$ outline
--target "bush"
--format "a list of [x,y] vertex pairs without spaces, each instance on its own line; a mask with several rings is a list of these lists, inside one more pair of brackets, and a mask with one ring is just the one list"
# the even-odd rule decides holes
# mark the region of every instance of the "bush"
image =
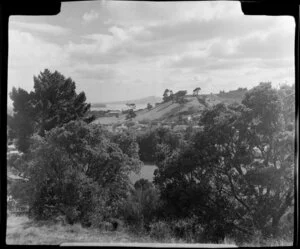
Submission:
[[172,227],[173,233],[176,237],[177,238],[184,239],[186,242],[191,243],[195,242],[195,241],[199,242],[203,242],[203,234],[204,230],[202,226],[196,222],[195,218],[184,218],[186,219],[181,219],[172,221]]
[[150,236],[155,239],[161,241],[168,239],[171,239],[174,235],[171,228],[170,224],[169,224],[165,221],[157,221],[150,224]]
[[60,215],[65,216],[67,223],[81,222],[84,226],[98,226],[101,222],[106,221],[110,218],[118,217],[121,208],[128,194],[130,183],[128,176],[133,169],[137,169],[140,163],[136,157],[138,152],[127,147],[127,151],[123,151],[117,144],[109,140],[106,134],[96,126],[91,125],[78,121],[72,121],[60,128],[55,128],[46,134],[45,138],[36,139],[32,146],[30,151],[27,156],[25,173],[29,180],[21,184],[12,186],[11,191],[14,199],[19,199],[29,205],[30,213],[33,218],[51,220]]
[[152,220],[156,217],[159,211],[160,207],[159,194],[158,192],[149,181],[144,179],[140,179],[140,180],[136,182],[134,186],[136,188],[131,191],[131,195],[129,196],[124,204],[123,213],[123,217],[125,222],[130,226],[137,228],[149,230],[150,229],[149,225]]

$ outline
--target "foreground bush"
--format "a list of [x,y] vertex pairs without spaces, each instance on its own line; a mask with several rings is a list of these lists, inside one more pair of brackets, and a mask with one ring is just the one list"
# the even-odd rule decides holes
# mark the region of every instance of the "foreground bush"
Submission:
[[154,221],[151,225],[150,223],[150,236],[155,239],[159,241],[162,241],[167,239],[169,240],[174,236],[171,228],[170,224],[165,221],[159,221],[155,222]]
[[27,154],[26,167],[24,174],[28,181],[23,183],[23,188],[27,190],[23,192],[21,197],[18,190],[11,192],[14,198],[23,200],[28,203],[30,210],[30,215],[37,219],[53,219],[57,216],[62,215],[66,216],[67,222],[70,223],[80,222],[88,226],[92,225],[95,226],[101,222],[118,216],[119,210],[128,196],[130,184],[128,176],[132,170],[139,171],[140,162],[137,158],[133,158],[123,152],[116,143],[111,142],[105,135],[101,129],[95,126],[89,125],[81,121],[72,121],[60,128],[55,128],[48,132],[44,138],[35,136],[31,151]]
[[[241,104],[236,103],[228,105],[221,103],[205,110],[202,114],[199,125],[205,130],[195,134],[188,145],[177,150],[171,150],[167,145],[159,146],[156,155],[158,168],[155,173],[154,181],[161,194],[161,197],[165,204],[165,216],[170,217],[179,217],[184,218],[195,214],[203,226],[206,239],[213,242],[223,241],[226,235],[236,238],[242,241],[252,240],[252,236],[256,237],[256,231],[260,232],[263,239],[280,237],[282,231],[280,227],[281,219],[294,203],[294,140],[294,131],[290,125],[294,123],[295,105],[292,87],[285,87],[279,90],[272,88],[271,83],[262,83],[246,93]],[[291,232],[292,226],[285,226]]]
[[149,225],[152,220],[155,219],[158,214],[161,204],[159,200],[159,193],[149,181],[144,179],[141,179],[134,184],[134,189],[131,190],[131,193],[124,204],[122,211],[122,216],[127,225],[128,225],[135,229],[140,229],[144,230],[149,231]]

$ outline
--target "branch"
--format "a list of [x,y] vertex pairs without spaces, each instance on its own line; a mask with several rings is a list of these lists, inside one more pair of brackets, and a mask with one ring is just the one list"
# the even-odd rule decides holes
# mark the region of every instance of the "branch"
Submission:
[[246,208],[250,213],[251,211],[251,210],[247,204],[239,198],[238,197],[235,191],[233,183],[231,179],[230,175],[226,174],[229,180],[230,186],[233,194],[237,201],[239,201],[245,208],[246,206]]

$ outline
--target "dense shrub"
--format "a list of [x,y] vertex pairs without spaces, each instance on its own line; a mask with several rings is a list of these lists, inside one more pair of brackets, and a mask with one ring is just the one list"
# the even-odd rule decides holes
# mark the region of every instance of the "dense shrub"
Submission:
[[207,109],[203,112],[199,125],[203,125],[204,130],[194,134],[187,146],[173,150],[165,144],[160,144],[156,158],[158,168],[155,173],[154,182],[159,189],[165,206],[165,215],[170,218],[177,217],[186,218],[193,214],[197,216],[204,230],[203,236],[205,240],[214,242],[223,241],[226,236],[237,237],[245,240],[254,236],[256,231],[260,231],[262,238],[276,237],[280,235],[280,219],[293,204],[294,189],[293,185],[294,153],[294,132],[289,125],[293,121],[294,105],[293,98],[289,98],[292,91],[286,88],[277,90],[271,87],[271,83],[262,83],[258,86],[246,92],[241,104],[226,105],[222,103]]
[[52,219],[59,215],[64,215],[69,223],[81,222],[87,225],[97,226],[100,221],[104,221],[117,216],[123,201],[127,198],[129,192],[130,182],[128,176],[132,170],[137,171],[140,165],[138,158],[134,158],[134,154],[128,147],[126,153],[121,150],[117,144],[110,141],[100,128],[78,121],[72,121],[62,127],[53,129],[46,134],[45,138],[37,137],[32,146],[32,150],[27,155],[25,175],[29,180],[23,184],[24,192],[18,191],[13,192],[25,195],[16,197],[26,201],[30,208],[30,212],[33,217],[39,219]]
[[180,134],[174,132],[169,128],[158,127],[158,128],[153,129],[149,129],[146,131],[142,133],[137,137],[137,141],[139,145],[139,154],[140,158],[142,161],[152,163],[156,161],[156,156],[155,154],[159,151],[158,146],[162,145],[166,145],[172,150],[174,150],[181,146],[183,142],[183,136]]
[[163,241],[167,239],[170,240],[174,235],[172,231],[172,229],[169,223],[165,221],[160,220],[150,224],[150,236],[155,239],[159,241]]
[[205,238],[204,237],[204,229],[197,218],[195,216],[190,218],[178,219],[172,220],[171,223],[172,231],[174,235],[177,239],[182,239],[188,243],[203,242]]
[[134,188],[131,192],[130,196],[128,196],[127,200],[124,204],[123,213],[123,217],[126,223],[129,225],[143,229],[149,230],[149,225],[152,220],[156,217],[159,210],[161,204],[159,200],[159,193],[149,181],[144,179],[141,179],[135,183]]

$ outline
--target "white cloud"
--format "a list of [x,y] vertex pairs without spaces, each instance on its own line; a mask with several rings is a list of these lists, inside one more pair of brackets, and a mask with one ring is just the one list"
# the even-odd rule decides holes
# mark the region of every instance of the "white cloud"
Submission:
[[[165,87],[175,91],[183,89],[191,90],[199,83],[204,92],[227,90],[238,87],[252,86],[263,80],[280,80],[293,78],[293,55],[294,27],[286,17],[244,16],[239,3],[217,2],[138,2],[106,1],[99,5],[84,1],[84,9],[79,3],[71,10],[61,13],[59,18],[45,26],[28,24],[25,17],[17,24],[11,24],[13,28],[10,33],[10,69],[9,74],[10,84],[33,85],[32,76],[37,74],[46,67],[55,69],[74,79],[78,89],[85,91],[89,101],[103,101],[109,98],[136,98],[141,95],[161,95]],[[65,34],[67,29],[60,29],[59,23],[68,25],[72,32],[70,36],[47,37],[47,41],[40,39],[34,31]],[[80,25],[80,24],[94,21],[93,25]],[[46,23],[46,19],[42,19],[41,23]]]
[[[33,76],[38,74],[42,71],[47,68],[51,70],[58,70],[64,74],[68,74],[67,66],[68,62],[67,57],[62,48],[58,44],[47,42],[39,38],[28,32],[10,29],[9,32],[9,36],[8,81],[8,92],[10,92],[13,86],[16,87],[20,87],[28,91],[33,90]],[[8,103],[11,103],[10,99],[8,97]]]
[[89,12],[84,13],[83,17],[82,17],[84,22],[87,23],[94,21],[99,18],[99,14],[93,10],[92,10]]
[[51,34],[56,36],[69,34],[70,30],[66,28],[60,26],[48,24],[46,23],[35,23],[23,22],[14,21],[10,22],[10,24],[13,29],[15,27],[20,30],[34,31],[44,33]]

